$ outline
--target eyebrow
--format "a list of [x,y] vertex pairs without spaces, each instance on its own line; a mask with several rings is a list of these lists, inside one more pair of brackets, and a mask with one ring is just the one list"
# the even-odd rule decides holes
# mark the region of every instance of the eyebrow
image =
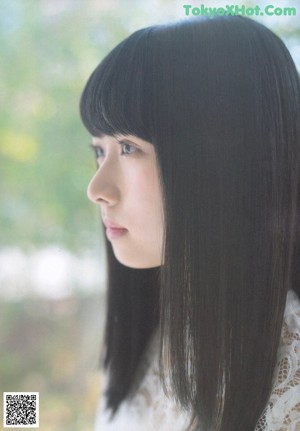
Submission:
[[[117,134],[115,137],[118,141],[119,138],[119,142],[127,142],[131,143],[136,146],[143,150],[152,149],[154,146],[152,142],[150,140],[148,141],[144,139],[134,135],[131,135],[128,139],[126,136],[118,138]],[[138,141],[138,142],[135,140],[136,138]],[[131,136],[132,136],[133,139],[131,139]]]
[[[124,144],[125,143],[129,143],[137,147],[141,148],[141,144],[137,142],[135,142],[129,138],[125,137],[112,136],[113,139],[115,139],[116,143],[120,145]],[[94,147],[101,146],[101,140],[104,138],[98,137],[93,137],[91,145]]]
[[142,150],[144,151],[145,149],[145,147],[144,147],[139,143],[133,141],[129,139],[127,140],[128,139],[123,139],[119,141],[116,141],[121,145],[125,143],[127,143],[131,145],[137,149]]

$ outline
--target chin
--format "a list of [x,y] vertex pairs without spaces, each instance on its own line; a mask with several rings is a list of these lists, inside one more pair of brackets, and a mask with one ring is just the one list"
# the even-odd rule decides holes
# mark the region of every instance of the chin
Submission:
[[163,264],[159,261],[150,260],[142,259],[140,257],[135,259],[127,257],[121,256],[119,256],[115,254],[116,259],[123,265],[130,268],[135,269],[148,269],[158,267],[162,265]]

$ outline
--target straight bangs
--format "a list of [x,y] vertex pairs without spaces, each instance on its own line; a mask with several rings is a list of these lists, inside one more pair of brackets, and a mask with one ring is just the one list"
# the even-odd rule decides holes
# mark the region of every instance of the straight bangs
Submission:
[[118,45],[107,55],[90,76],[82,94],[80,104],[80,112],[83,123],[92,136],[127,134],[135,135],[150,142],[152,141],[151,124],[151,112],[146,108],[152,106],[153,102],[151,96],[151,83],[153,79],[152,68],[149,61],[148,42],[148,34],[152,31],[150,27],[142,31],[137,31]]

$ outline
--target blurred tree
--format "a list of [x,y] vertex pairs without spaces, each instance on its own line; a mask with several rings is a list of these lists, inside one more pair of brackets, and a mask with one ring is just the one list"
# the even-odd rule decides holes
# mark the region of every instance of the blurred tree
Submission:
[[[0,182],[1,204],[0,212],[1,236],[1,245],[17,244],[21,245],[59,243],[75,249],[90,245],[96,223],[93,223],[92,208],[87,201],[85,189],[94,168],[94,160],[88,149],[89,137],[80,123],[78,108],[80,94],[87,78],[107,49],[107,45],[114,43],[126,35],[125,27],[121,23],[111,32],[113,15],[112,10],[104,8],[105,20],[100,7],[92,2],[21,1],[17,0],[3,4],[0,29],[0,53],[1,57],[0,86],[1,95],[0,128],[0,153],[1,161]],[[97,8],[98,18],[93,14]]]

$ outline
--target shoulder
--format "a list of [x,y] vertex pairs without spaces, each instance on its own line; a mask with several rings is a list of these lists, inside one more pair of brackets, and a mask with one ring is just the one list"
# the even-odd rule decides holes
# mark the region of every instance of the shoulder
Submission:
[[274,377],[273,389],[267,406],[256,428],[256,431],[264,430],[263,425],[267,425],[267,430],[278,431],[295,431],[299,429],[300,425],[300,300],[295,292],[290,290],[287,297],[280,343],[277,359],[277,365]]
[[[114,431],[117,429],[121,431],[130,431],[137,429],[142,429],[146,431],[155,429],[163,431],[174,431],[186,429],[190,418],[173,400],[167,397],[161,386],[158,369],[159,334],[155,333],[151,341],[142,364],[144,379],[138,379],[138,385],[135,396],[129,400],[124,401],[115,417],[111,420],[109,412],[105,410],[104,398],[102,399],[98,413],[96,430]],[[288,292],[279,349],[277,359],[277,365],[273,383],[273,387],[269,401],[254,431],[300,431],[300,300],[293,290]],[[103,389],[107,383],[105,374],[103,380]]]
[[[134,395],[123,401],[115,416],[111,419],[110,414],[105,408],[105,402],[102,398],[98,411],[95,431],[131,431],[136,430],[151,431],[155,430],[164,431],[182,431],[188,428],[190,418],[189,414],[183,411],[181,406],[177,405],[174,399],[168,397],[164,392],[160,380],[158,363],[159,349],[159,334],[157,331],[151,339],[141,365],[141,369],[137,373],[144,376],[143,379],[137,378],[135,385],[135,391]],[[107,377],[104,377],[104,388],[107,383]]]
[[300,300],[296,293],[292,290],[289,290],[287,296],[284,318],[284,322],[287,326],[288,332],[294,333],[299,335],[300,323]]

